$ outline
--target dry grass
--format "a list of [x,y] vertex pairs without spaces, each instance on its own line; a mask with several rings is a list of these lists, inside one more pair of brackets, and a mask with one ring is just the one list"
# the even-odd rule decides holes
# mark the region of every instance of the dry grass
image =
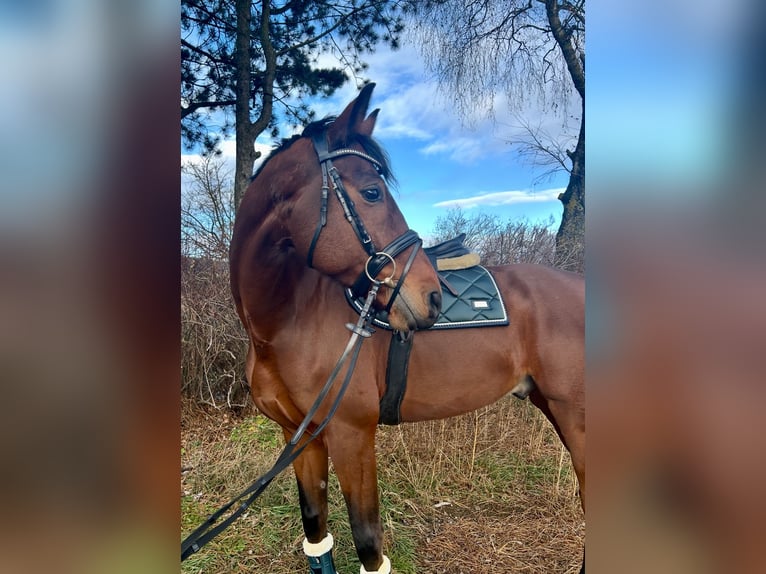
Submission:
[[[508,398],[482,410],[449,420],[380,428],[378,435],[379,482],[386,550],[398,574],[462,573],[471,574],[578,572],[584,539],[584,522],[576,492],[576,480],[567,455],[549,423],[532,405]],[[182,505],[184,534],[270,467],[282,446],[282,435],[277,426],[251,410],[241,416],[185,404],[182,420]],[[307,571],[300,547],[302,533],[292,470],[280,475],[246,515],[201,552],[183,563],[183,573],[265,572],[283,574]],[[341,574],[359,571],[339,487],[333,476],[330,482],[330,528],[336,538],[335,561]]]
[[235,309],[230,291],[228,263],[220,259],[183,257],[181,269],[181,352],[182,397],[194,399],[198,403],[219,407],[226,406],[231,409],[241,408],[250,402],[244,382],[244,366],[248,340]]

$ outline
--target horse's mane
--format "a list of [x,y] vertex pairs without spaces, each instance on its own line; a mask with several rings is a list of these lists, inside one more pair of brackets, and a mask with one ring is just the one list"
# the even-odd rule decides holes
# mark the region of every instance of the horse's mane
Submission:
[[[381,165],[381,174],[386,180],[389,185],[396,185],[396,180],[390,166],[390,161],[387,153],[372,137],[354,133],[345,141],[339,147],[349,147],[356,143],[362,146],[365,153],[374,158]],[[328,116],[320,120],[310,123],[304,127],[302,133],[293,135],[289,138],[283,138],[280,143],[274,146],[270,155],[259,167],[251,178],[251,182],[257,177],[265,166],[273,157],[286,150],[296,141],[304,137],[312,137],[325,131],[331,123],[335,122],[336,116]]]

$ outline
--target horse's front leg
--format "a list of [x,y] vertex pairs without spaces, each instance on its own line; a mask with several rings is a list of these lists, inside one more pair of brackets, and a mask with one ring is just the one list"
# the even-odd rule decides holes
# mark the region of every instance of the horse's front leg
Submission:
[[[332,555],[333,539],[327,528],[328,504],[327,506],[328,453],[322,439],[318,438],[307,446],[305,450],[293,463],[297,480],[301,514],[304,532],[306,537],[303,543],[303,550],[307,557],[311,574],[336,574]],[[285,430],[286,441],[290,439],[290,434]]]
[[379,510],[375,450],[375,426],[360,429],[341,421],[333,422],[326,431],[328,450],[346,502],[356,551],[362,565],[361,574],[388,574],[392,571],[390,561],[382,552],[383,531]]

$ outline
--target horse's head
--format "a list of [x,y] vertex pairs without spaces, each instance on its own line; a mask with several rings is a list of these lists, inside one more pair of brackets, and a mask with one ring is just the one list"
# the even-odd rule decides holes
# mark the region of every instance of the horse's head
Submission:
[[429,327],[435,322],[441,307],[441,293],[437,276],[431,264],[420,248],[420,239],[408,226],[390,192],[386,179],[390,174],[386,155],[371,137],[379,110],[366,114],[374,84],[368,84],[335,120],[311,124],[302,136],[281,154],[280,166],[292,189],[281,212],[296,252],[305,259],[307,265],[355,289],[364,297],[370,278],[386,282],[377,295],[376,306],[388,308],[388,320],[392,327],[403,331]]

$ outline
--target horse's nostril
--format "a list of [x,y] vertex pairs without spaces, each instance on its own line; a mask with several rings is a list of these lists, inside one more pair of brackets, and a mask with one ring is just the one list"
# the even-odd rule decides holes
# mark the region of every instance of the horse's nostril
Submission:
[[429,297],[430,301],[430,316],[433,318],[437,317],[441,309],[442,299],[441,293],[437,291],[431,292]]

